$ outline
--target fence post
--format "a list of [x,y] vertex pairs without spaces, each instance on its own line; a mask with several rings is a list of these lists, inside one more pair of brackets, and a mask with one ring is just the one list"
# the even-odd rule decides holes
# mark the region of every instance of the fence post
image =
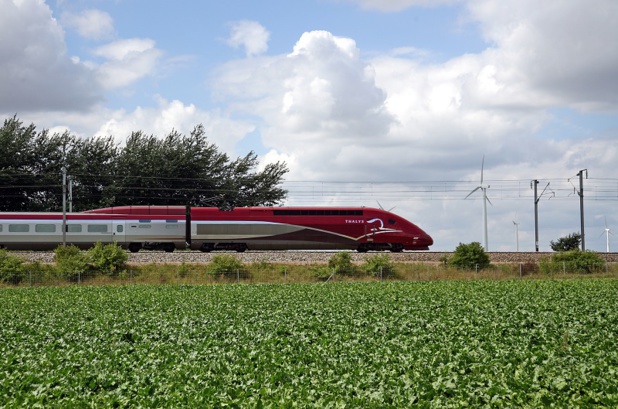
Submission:
[[78,285],[81,285],[81,271],[78,271]]
[[566,275],[566,263],[567,262],[563,261],[563,275]]
[[239,274],[239,269],[237,269],[237,283],[241,282],[240,281]]
[[519,266],[519,274],[521,280],[522,277],[522,264],[520,261]]
[[382,282],[383,276],[383,267],[380,267],[380,282]]

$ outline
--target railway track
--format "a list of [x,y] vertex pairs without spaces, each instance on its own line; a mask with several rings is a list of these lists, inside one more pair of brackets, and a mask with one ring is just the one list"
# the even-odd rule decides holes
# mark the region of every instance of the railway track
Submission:
[[[241,253],[231,252],[221,252],[205,253],[189,251],[178,251],[170,253],[155,251],[141,251],[137,253],[128,253],[128,263],[209,263],[216,254],[231,254],[246,263],[257,263],[261,262],[291,264],[312,264],[326,263],[337,252],[331,251],[249,251]],[[417,263],[421,262],[438,263],[447,258],[452,256],[453,252],[442,252],[425,251],[421,252],[383,253],[362,253],[352,252],[352,262],[361,263],[369,257],[378,254],[387,254],[393,262],[404,263]],[[554,252],[487,252],[492,263],[535,263],[543,256],[551,256]],[[54,253],[42,251],[16,251],[10,253],[29,261],[38,261],[44,263],[49,263],[53,262]],[[618,253],[598,253],[607,262],[618,262]]]

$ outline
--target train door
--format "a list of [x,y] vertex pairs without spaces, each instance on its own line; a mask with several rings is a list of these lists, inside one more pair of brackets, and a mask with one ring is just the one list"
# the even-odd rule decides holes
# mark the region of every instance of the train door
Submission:
[[367,242],[372,243],[374,242],[375,233],[376,231],[375,226],[365,215],[364,219],[365,233],[364,231]]
[[124,244],[126,240],[126,228],[124,219],[112,219],[112,241],[120,245]]

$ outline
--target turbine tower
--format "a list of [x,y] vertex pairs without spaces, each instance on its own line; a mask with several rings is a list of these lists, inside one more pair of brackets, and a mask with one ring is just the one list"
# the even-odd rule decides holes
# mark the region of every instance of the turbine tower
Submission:
[[483,155],[481,170],[480,185],[474,189],[467,195],[465,199],[466,199],[478,190],[481,190],[483,194],[483,211],[484,233],[484,250],[488,251],[488,244],[487,221],[487,202],[492,203],[487,196],[487,191],[490,187],[489,185],[485,186],[483,183],[484,159],[484,155]]
[[607,220],[605,216],[605,226],[606,244],[606,252],[609,253],[610,251],[610,240],[609,236],[612,235],[611,230],[609,227],[608,229]]

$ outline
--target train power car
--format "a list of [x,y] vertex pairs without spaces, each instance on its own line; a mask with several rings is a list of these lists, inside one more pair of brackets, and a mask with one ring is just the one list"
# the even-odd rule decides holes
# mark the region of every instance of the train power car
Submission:
[[[379,209],[364,207],[255,207],[228,209],[174,206],[120,206],[67,214],[65,241],[86,249],[99,241],[104,243],[115,242],[133,252],[143,249],[161,249],[167,251],[186,248],[207,252],[217,250],[306,250],[349,249],[364,252],[372,250],[389,250],[395,252],[406,250],[428,250],[433,243],[432,238],[416,225],[392,213]],[[62,213],[0,213],[0,246],[9,249],[28,249],[35,250],[52,249],[63,242],[62,227],[64,223]]]

